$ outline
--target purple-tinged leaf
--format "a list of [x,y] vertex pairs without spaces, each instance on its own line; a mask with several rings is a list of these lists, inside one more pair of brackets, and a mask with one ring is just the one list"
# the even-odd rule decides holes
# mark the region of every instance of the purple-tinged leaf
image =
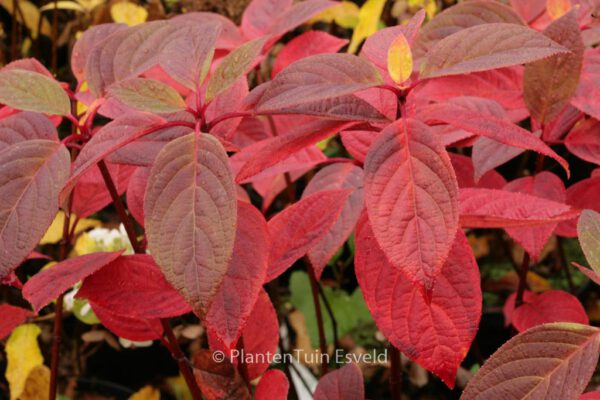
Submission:
[[32,112],[21,112],[7,118],[0,120],[0,153],[11,145],[28,140],[41,139],[53,141],[58,141],[58,134],[52,122],[44,115]]
[[570,53],[558,55],[528,64],[525,68],[524,81],[524,98],[533,118],[539,123],[543,124],[553,120],[574,95],[578,85],[583,60],[584,46],[576,16],[576,11],[572,11],[555,21],[544,30],[544,35],[568,49]]
[[566,48],[556,43],[545,36],[527,27],[509,23],[492,23],[473,26],[448,36],[437,43],[428,53],[427,58],[421,68],[421,78],[430,78],[470,73],[528,63],[559,54],[569,52]]
[[300,60],[292,64],[278,74],[267,86],[256,106],[257,114],[299,114],[312,115],[347,120],[369,120],[382,122],[388,119],[367,102],[353,95],[357,92],[382,84],[383,80],[378,70],[367,61],[356,56],[347,54],[318,54]]
[[145,135],[150,131],[166,123],[167,121],[155,115],[142,113],[136,113],[131,115],[125,115],[109,123],[96,132],[90,141],[86,144],[73,164],[71,177],[61,192],[61,204],[66,199],[81,176],[92,167],[112,153],[126,145]]
[[70,154],[64,146],[54,141],[36,139],[17,143],[0,152],[0,278],[4,278],[24,260],[40,240],[54,219],[59,207],[58,196],[69,175],[70,167]]
[[470,27],[493,23],[508,23],[520,25],[524,25],[522,19],[511,8],[495,1],[477,1],[461,2],[446,9],[436,16],[421,29],[418,36],[415,51],[422,56],[438,42],[448,36]]
[[320,379],[315,391],[313,399],[316,400],[364,400],[365,398],[363,377],[360,369],[356,363],[349,363],[341,368],[333,371],[325,375]]
[[85,70],[88,57],[93,48],[101,41],[113,33],[127,28],[127,26],[123,24],[108,23],[93,26],[86,30],[78,40],[74,44],[71,55],[71,70],[79,82],[86,80]]
[[506,343],[490,357],[474,377],[470,380],[461,397],[463,400],[506,398],[518,399],[523,398],[555,400],[577,399],[586,387],[596,367],[600,342],[599,328],[573,323],[558,322],[537,326],[514,337]]
[[201,316],[205,315],[225,276],[234,246],[237,213],[236,190],[227,155],[224,149],[217,139],[209,135],[192,133],[168,143],[157,156],[151,171],[144,202],[145,223],[148,240],[148,248],[168,280],[192,306],[194,312]]
[[253,39],[267,35],[270,29],[277,19],[291,7],[293,2],[292,0],[252,0],[244,11],[241,22],[241,30],[246,38]]

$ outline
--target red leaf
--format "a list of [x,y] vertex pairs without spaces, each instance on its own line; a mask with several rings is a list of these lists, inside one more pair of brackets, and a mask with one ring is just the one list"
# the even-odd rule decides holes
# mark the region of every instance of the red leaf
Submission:
[[346,149],[354,159],[361,163],[365,161],[368,151],[373,143],[379,136],[381,132],[372,131],[348,130],[340,132],[341,141]]
[[171,20],[176,23],[184,21],[190,21],[196,23],[197,25],[212,24],[216,23],[219,26],[220,34],[216,45],[217,49],[231,50],[239,46],[244,43],[244,40],[239,29],[229,18],[215,13],[207,12],[188,12],[174,16]]
[[127,194],[126,198],[128,210],[131,214],[141,226],[144,226],[144,211],[143,206],[146,189],[151,169],[147,167],[137,167],[131,177],[127,189]]
[[139,319],[121,315],[115,313],[91,302],[89,304],[97,317],[105,327],[119,337],[134,341],[139,341],[156,340],[161,338],[163,334],[163,330],[162,325],[159,319]]
[[[217,349],[224,351],[232,360],[233,364],[238,366],[248,382],[260,376],[269,367],[269,355],[274,355],[277,351],[279,339],[279,326],[276,312],[266,292],[261,290],[248,321],[241,334],[241,340],[243,343],[243,354],[241,349],[233,347],[227,348],[214,336],[213,332],[209,330],[209,344],[212,350]],[[239,362],[243,359],[243,363]]]
[[357,226],[357,245],[355,263],[357,278],[368,306],[378,327],[393,345],[413,360],[440,377],[449,387],[453,387],[457,369],[466,355],[476,332],[481,314],[482,295],[481,293],[479,271],[471,249],[462,231],[458,232],[452,248],[432,290],[430,301],[426,300],[421,291],[409,281],[403,272],[393,267],[377,243],[367,217],[363,216]]
[[243,159],[247,159],[246,163],[241,167],[237,175],[236,180],[238,183],[243,182],[285,159],[289,157],[294,153],[318,142],[336,133],[349,125],[347,123],[317,119],[308,119],[307,122],[299,125],[283,135],[274,137],[257,143],[242,150],[236,158]]
[[419,118],[427,122],[440,121],[468,131],[478,135],[488,137],[502,143],[512,146],[528,150],[532,150],[555,159],[569,173],[568,163],[563,158],[559,156],[543,142],[528,131],[514,124],[509,120],[478,111],[468,104],[457,101],[450,101],[448,102],[434,104],[430,106],[419,115]]
[[144,201],[145,223],[149,249],[167,279],[192,306],[194,312],[201,316],[205,315],[225,276],[234,245],[237,213],[236,190],[227,155],[222,146],[213,135],[192,133],[167,143],[157,157],[151,171]]
[[450,158],[456,175],[459,188],[469,188],[467,187],[479,188],[500,189],[504,187],[506,183],[506,181],[503,176],[493,169],[485,174],[476,182],[475,177],[475,173],[473,163],[471,158],[466,156],[454,153],[449,153]]
[[593,392],[589,392],[582,394],[579,398],[579,400],[600,400],[600,391],[591,391]]
[[600,165],[600,121],[593,119],[587,119],[578,124],[568,135],[565,140],[565,144],[568,150],[583,160]]
[[579,211],[565,204],[522,193],[516,193],[502,190],[466,188],[460,190],[460,219],[462,227],[477,228],[499,228],[530,227],[544,225],[554,222],[558,222],[572,219],[578,217]]
[[546,8],[547,0],[510,0],[510,4],[514,10],[518,12],[523,18],[526,22],[530,23],[534,20],[539,17],[544,13]]
[[39,242],[52,222],[58,210],[58,194],[68,178],[70,167],[70,156],[65,146],[54,141],[36,139],[17,143],[0,152],[0,200],[2,209],[0,216],[0,279],[5,277],[23,261]]
[[274,77],[285,68],[294,62],[306,57],[313,55],[327,53],[335,53],[348,43],[348,40],[338,38],[322,31],[308,31],[296,37],[286,44],[284,48],[279,53],[272,69],[272,77]]
[[[508,183],[503,189],[512,192],[519,192],[554,201],[558,203],[565,203],[566,197],[566,190],[563,183],[559,177],[549,172],[542,172],[534,176],[517,179]],[[534,227],[514,228],[509,228],[505,231],[526,250],[534,260],[538,258],[544,247],[558,223],[554,222],[549,224]]]
[[483,71],[533,62],[554,55],[568,52],[568,50],[541,34],[527,27],[511,23],[491,23],[469,27],[457,32],[437,42],[427,54],[427,58],[421,68],[421,78],[429,78]]
[[127,26],[123,24],[113,24],[107,23],[105,24],[95,25],[84,31],[80,38],[75,43],[72,50],[71,59],[71,70],[79,82],[83,82],[86,78],[85,73],[86,64],[90,53],[95,46],[104,39],[113,33],[127,28]]
[[267,35],[271,27],[280,15],[286,12],[292,5],[292,0],[252,0],[244,11],[240,28],[245,37],[252,39]]
[[[21,282],[13,270],[8,275],[3,278],[0,279],[0,285],[2,285],[11,286],[20,290],[23,288],[22,282]],[[50,259],[49,256],[48,259]],[[30,255],[31,257],[31,252]],[[29,255],[28,258],[29,260]]]
[[300,200],[279,213],[269,220],[268,225],[272,240],[269,265],[266,282],[273,280],[280,275],[324,238],[338,219],[352,190],[344,189],[342,190],[330,190],[316,193]]
[[99,271],[87,277],[77,293],[77,298],[86,298],[95,305],[119,315],[139,319],[152,319],[174,317],[190,312],[191,308],[174,288],[168,283],[150,255],[142,254],[122,256],[111,262]]
[[579,271],[583,273],[584,275],[597,284],[600,285],[600,275],[598,275],[595,271],[591,269],[574,262],[571,263],[575,266],[575,267],[579,269]]
[[582,70],[578,87],[574,97],[572,98],[571,103],[580,110],[592,116],[596,119],[600,120],[600,112],[597,105],[600,104],[600,48],[585,50]]
[[327,374],[321,378],[315,390],[313,398],[315,400],[365,400],[363,377],[360,369],[355,363],[349,363],[343,367]]
[[51,301],[80,281],[117,259],[123,253],[121,252],[103,252],[93,253],[65,260],[53,266],[38,273],[28,280],[24,286],[23,291],[23,295],[33,306],[36,311],[38,311]]
[[272,369],[265,372],[265,373],[260,380],[256,388],[255,395],[255,400],[285,400],[288,398],[289,382],[284,372],[276,369]]
[[[73,191],[72,210],[79,218],[84,218],[89,216],[102,209],[112,202],[112,200],[100,171],[98,168],[92,168],[83,174],[78,181]],[[124,193],[128,185],[129,180],[135,168],[130,166],[107,163],[107,166],[118,191],[119,195]]]
[[468,96],[474,96],[494,100],[509,112],[509,116],[517,116],[516,120],[525,118],[528,114],[523,97],[523,68],[518,66],[474,73],[465,75],[449,76],[426,81],[415,88],[408,97],[415,97],[422,102],[443,102],[455,97]]
[[269,257],[270,245],[270,238],[266,221],[260,212],[248,204],[238,202],[238,222],[234,250],[224,280],[215,296],[205,319],[206,325],[219,339],[227,348],[231,348],[235,343],[248,320],[261,291],[265,280]]
[[0,120],[0,153],[11,145],[28,140],[38,139],[42,139],[54,141],[58,141],[58,135],[56,129],[50,120],[42,114],[31,112],[20,112],[7,118]]
[[384,122],[388,119],[367,102],[353,95],[358,92],[384,83],[377,69],[367,61],[357,56],[346,54],[319,54],[298,60],[286,68],[267,84],[266,89],[256,105],[256,111],[261,114],[298,114],[311,115],[346,120],[367,120],[377,122]]
[[[591,209],[600,213],[600,203],[598,200],[600,197],[600,176],[593,176],[590,178],[584,179],[567,188],[567,196],[566,203],[574,208],[583,209]],[[577,237],[577,220],[574,218],[560,223],[556,230],[556,234],[565,237]]]
[[[477,180],[481,179],[486,173],[491,172],[496,168],[511,160],[525,152],[525,150],[517,147],[513,147],[497,141],[488,137],[480,137],[475,142],[472,149],[472,159],[474,166],[474,178]],[[543,132],[539,131],[532,134],[527,131],[525,131],[527,135],[531,135],[539,138]]]
[[61,204],[65,201],[73,188],[82,175],[100,161],[115,151],[143,136],[152,130],[166,123],[166,120],[152,114],[140,113],[127,114],[109,123],[96,132],[90,141],[85,145],[73,164],[71,177],[61,192]]
[[292,30],[304,23],[321,12],[337,4],[337,2],[322,0],[306,0],[295,4],[285,12],[281,14],[269,29],[270,40],[269,45],[276,43],[277,39],[287,32]]
[[562,140],[564,135],[585,115],[571,105],[567,105],[559,114],[556,118],[544,127],[542,138],[546,141],[557,141]]
[[[154,129],[153,133],[138,137],[132,142],[126,144],[108,155],[106,159],[111,162],[119,164],[125,164],[141,166],[151,166],[162,148],[169,142],[190,133],[194,121],[194,117],[188,112],[181,112],[167,115],[165,123],[172,126],[159,129]],[[131,114],[137,112],[128,110],[125,114]],[[119,114],[115,117],[118,119],[123,112],[119,110]]]
[[505,314],[510,309],[510,322],[520,333],[535,326],[552,322],[573,322],[588,325],[589,321],[584,308],[576,297],[566,292],[558,290],[553,290],[538,294],[530,293],[524,297],[524,303],[515,309],[516,293],[511,294],[506,301],[504,308]]
[[0,340],[2,340],[8,336],[12,331],[16,327],[26,321],[28,317],[34,316],[35,314],[29,310],[7,304],[0,304],[0,314],[3,316],[0,320]]
[[458,227],[458,188],[455,175],[448,155],[444,147],[424,124],[416,120],[402,119],[387,127],[370,149],[365,162],[365,197],[367,209],[378,241],[393,265],[405,272],[410,279],[429,291],[448,254]]
[[350,163],[337,163],[323,168],[314,176],[304,190],[302,198],[305,198],[313,194],[329,190],[348,189],[352,191],[347,198],[338,219],[329,229],[325,236],[309,250],[308,257],[315,271],[315,276],[319,279],[328,262],[348,238],[352,232],[357,221],[364,207],[364,198],[363,187],[364,173],[361,168]]
[[214,361],[219,358],[214,354],[222,354],[201,348],[194,356],[193,361],[195,379],[207,400],[224,400],[222,399],[249,400],[252,398],[247,385],[242,377],[228,359],[220,361]]
[[497,2],[496,1],[479,1],[461,2],[444,10],[423,27],[420,32],[417,41],[417,49],[423,54],[441,40],[446,37],[467,28],[478,25],[494,23],[510,23],[520,25],[524,25],[523,21],[511,8]]

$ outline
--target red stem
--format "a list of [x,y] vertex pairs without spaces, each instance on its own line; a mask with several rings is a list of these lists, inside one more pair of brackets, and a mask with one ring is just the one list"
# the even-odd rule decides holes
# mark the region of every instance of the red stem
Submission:
[[515,303],[515,308],[516,308],[523,304],[523,300],[524,292],[526,287],[527,277],[529,269],[530,263],[530,257],[528,252],[524,251],[524,254],[519,276],[519,284],[516,298]]
[[[166,317],[160,320],[172,355],[177,362],[181,373],[185,380],[194,400],[202,400],[202,395],[193,374],[191,366],[189,362],[183,353],[174,334],[169,321]],[[106,186],[111,196],[114,205],[127,233],[128,237],[135,252],[139,254],[144,252],[138,241],[133,224],[126,211],[105,162],[102,159],[98,164]]]
[[324,376],[328,371],[328,356],[326,339],[324,330],[324,326],[321,305],[319,299],[318,283],[315,274],[314,269],[307,257],[304,257],[305,262],[308,267],[308,272],[310,280],[312,294],[317,322],[321,357],[321,372]]
[[399,350],[395,348],[391,343],[389,348],[390,356],[391,369],[390,374],[390,389],[392,396],[392,400],[400,400],[402,397],[402,373],[401,358]]
[[228,113],[221,115],[208,123],[208,130],[210,131],[215,126],[219,123],[228,119],[236,118],[241,117],[250,116],[251,114],[247,112],[235,112],[231,113]]

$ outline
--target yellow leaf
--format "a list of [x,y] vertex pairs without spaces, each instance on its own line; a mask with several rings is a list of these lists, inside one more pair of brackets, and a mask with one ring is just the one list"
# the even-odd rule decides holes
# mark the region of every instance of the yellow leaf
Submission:
[[411,76],[413,68],[413,59],[410,46],[404,35],[400,33],[391,44],[388,50],[388,59],[387,64],[388,72],[393,81],[399,85],[407,81]]
[[570,0],[547,0],[546,6],[549,16],[554,20],[558,19],[567,13],[571,9],[572,5]]
[[105,3],[107,1],[105,0],[77,0],[77,4],[78,3],[89,12],[90,11],[91,11],[98,6]]
[[130,395],[129,400],[160,400],[160,392],[155,388],[151,386],[145,386],[131,396]]
[[125,1],[123,2],[115,3],[111,8],[111,16],[114,22],[127,24],[128,26],[132,26],[140,24],[146,21],[148,14],[145,8],[129,2]]
[[5,375],[10,387],[10,396],[11,400],[19,398],[22,393],[29,375],[34,368],[43,364],[43,358],[38,343],[37,338],[41,331],[37,325],[33,324],[23,324],[14,329],[6,343],[7,366]]
[[44,365],[39,365],[32,369],[27,378],[24,389],[18,400],[48,400],[49,396],[50,374],[50,369]]
[[310,23],[321,22],[330,23],[335,22],[337,25],[346,29],[352,29],[356,27],[359,19],[359,8],[355,3],[348,1],[342,1],[341,3],[322,12],[312,19]]
[[183,376],[181,375],[175,377],[170,377],[166,379],[168,385],[171,390],[175,396],[179,400],[193,400],[192,396]]
[[348,49],[348,53],[355,53],[362,41],[376,32],[377,32],[381,15],[386,1],[384,0],[367,0],[361,8],[359,12],[359,21],[353,33],[350,44]]
[[[83,12],[87,10],[78,3],[73,1],[56,1],[56,8],[62,10],[69,10]],[[41,13],[42,12],[55,9],[55,2],[53,1],[40,8]]]
[[[63,238],[64,215],[64,211],[59,211],[55,218],[40,242],[41,245],[58,243]],[[90,228],[101,226],[101,222],[99,220],[83,218],[79,220],[74,234],[76,235]],[[72,229],[77,217],[72,213],[70,220],[70,229]]]
[[[17,15],[17,20],[25,25],[30,31],[33,39],[37,38],[38,32],[38,27],[40,24],[40,20],[41,15],[36,5],[26,0],[19,0],[18,4],[19,4],[20,11]],[[51,27],[48,21],[42,17],[41,26],[41,33],[47,36],[51,36]],[[14,0],[0,0],[0,5],[4,7],[12,16]],[[23,19],[21,16],[22,13]]]

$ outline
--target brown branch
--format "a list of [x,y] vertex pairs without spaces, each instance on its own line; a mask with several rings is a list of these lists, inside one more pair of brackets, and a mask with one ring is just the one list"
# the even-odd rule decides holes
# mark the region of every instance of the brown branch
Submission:
[[[168,318],[163,318],[161,321],[166,337],[167,346],[171,352],[173,357],[177,362],[181,373],[185,380],[194,400],[202,400],[202,394],[194,377],[190,362],[187,359],[180,347],[172,329]],[[138,241],[133,224],[126,211],[105,162],[102,159],[98,164],[107,188],[111,196],[113,203],[124,226],[135,253],[143,253],[142,247]]]

